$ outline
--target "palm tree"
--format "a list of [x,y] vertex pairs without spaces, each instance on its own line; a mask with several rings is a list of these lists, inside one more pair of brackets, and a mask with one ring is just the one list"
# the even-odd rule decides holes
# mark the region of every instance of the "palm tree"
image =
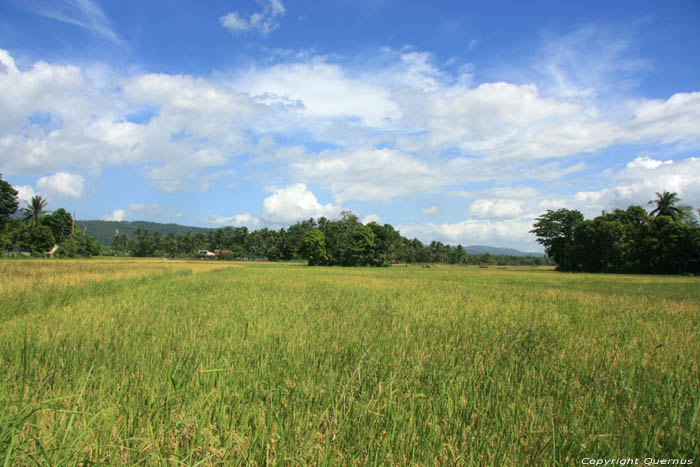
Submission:
[[47,205],[47,201],[40,196],[36,194],[31,200],[31,201],[26,208],[23,208],[24,217],[23,218],[24,222],[32,221],[33,226],[38,226],[40,222],[40,216],[48,212],[44,209]]
[[650,213],[650,215],[663,216],[668,216],[675,220],[679,220],[682,214],[682,210],[674,205],[680,201],[680,199],[675,192],[668,192],[664,190],[661,194],[656,191],[657,200],[650,200],[648,204],[654,204],[657,206]]

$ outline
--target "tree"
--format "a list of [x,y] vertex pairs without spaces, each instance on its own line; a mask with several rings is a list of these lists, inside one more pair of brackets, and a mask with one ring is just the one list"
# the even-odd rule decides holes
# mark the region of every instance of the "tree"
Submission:
[[373,233],[375,237],[375,254],[373,260],[375,265],[379,266],[388,264],[397,257],[397,251],[400,245],[400,234],[389,224],[385,224],[381,226],[375,222],[371,222],[366,225]]
[[674,205],[680,201],[680,199],[675,192],[668,192],[664,190],[661,194],[656,191],[657,200],[650,200],[648,204],[653,204],[657,207],[650,212],[650,215],[656,215],[657,217],[664,216],[670,217],[674,220],[680,220],[683,211]]
[[[119,234],[114,237],[112,242],[112,246],[117,255],[122,256],[127,256],[129,251],[129,237],[125,234]],[[189,232],[188,235],[192,235]]]
[[572,269],[581,270],[588,272],[603,272],[619,270],[622,258],[621,242],[623,230],[622,224],[610,215],[604,215],[596,218],[592,221],[586,220],[578,224],[575,230],[575,237],[576,245],[573,250]]
[[685,224],[696,228],[700,228],[700,223],[698,220],[692,207],[688,205],[679,205],[678,208],[680,212],[679,221]]
[[578,224],[582,223],[584,220],[582,213],[576,210],[560,209],[556,211],[548,210],[545,214],[535,219],[534,229],[529,232],[535,233],[537,237],[537,242],[543,245],[548,256],[552,258],[562,270],[576,270],[575,257],[575,230]]
[[31,221],[33,226],[35,227],[39,226],[41,216],[47,212],[45,208],[48,202],[40,196],[36,194],[31,200],[28,206],[22,210],[24,214],[23,221],[27,222]]
[[7,182],[2,180],[2,174],[0,174],[0,229],[2,229],[5,225],[10,216],[16,212],[18,207],[18,198],[17,200],[18,192]]
[[42,253],[49,251],[55,245],[55,239],[51,230],[48,226],[40,225],[38,226],[32,226],[27,232],[25,239],[25,244],[30,247],[33,252]]
[[[98,255],[100,254],[100,247],[98,242],[93,238],[79,232],[72,235],[61,244],[57,252],[56,252],[59,257],[88,257]],[[44,227],[43,225],[39,227]]]
[[45,225],[51,229],[57,243],[61,243],[65,240],[72,234],[73,222],[72,216],[63,208],[59,208],[50,215],[46,216],[42,219],[42,225]]
[[327,264],[329,259],[326,248],[325,237],[323,233],[319,230],[310,230],[305,233],[302,241],[301,250],[303,257],[307,259],[310,266]]

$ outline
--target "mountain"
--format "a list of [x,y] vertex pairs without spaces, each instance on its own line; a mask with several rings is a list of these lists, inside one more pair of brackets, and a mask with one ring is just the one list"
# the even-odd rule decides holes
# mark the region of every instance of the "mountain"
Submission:
[[76,220],[76,224],[81,230],[87,227],[87,234],[95,238],[102,246],[110,246],[114,237],[118,234],[125,234],[131,238],[133,238],[137,229],[146,230],[159,233],[163,235],[173,234],[178,235],[190,232],[194,234],[201,233],[205,234],[217,229],[186,226],[171,223],[167,224],[143,221],[118,221],[86,220],[84,221]]
[[494,247],[479,245],[474,245],[470,246],[466,246],[465,249],[469,254],[476,255],[480,255],[486,253],[495,256],[501,255],[518,256],[523,256],[544,257],[544,254],[539,252],[525,252],[518,250],[510,248],[504,248]]

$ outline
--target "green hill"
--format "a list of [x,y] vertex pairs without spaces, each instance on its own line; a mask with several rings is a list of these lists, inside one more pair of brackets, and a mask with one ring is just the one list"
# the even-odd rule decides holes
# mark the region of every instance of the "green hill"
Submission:
[[87,233],[98,241],[102,246],[111,246],[112,240],[117,234],[124,234],[133,238],[138,229],[151,231],[166,235],[170,234],[179,235],[191,232],[194,234],[201,233],[207,233],[217,229],[186,226],[171,223],[167,224],[143,221],[114,221],[92,220],[76,221],[76,223],[82,229],[87,228]]

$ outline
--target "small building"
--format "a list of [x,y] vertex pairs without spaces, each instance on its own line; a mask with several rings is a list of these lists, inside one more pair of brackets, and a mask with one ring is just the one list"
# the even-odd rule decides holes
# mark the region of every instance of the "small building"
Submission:
[[202,259],[214,259],[216,258],[216,254],[207,250],[199,250],[198,252],[198,256]]

